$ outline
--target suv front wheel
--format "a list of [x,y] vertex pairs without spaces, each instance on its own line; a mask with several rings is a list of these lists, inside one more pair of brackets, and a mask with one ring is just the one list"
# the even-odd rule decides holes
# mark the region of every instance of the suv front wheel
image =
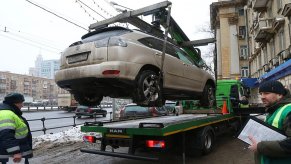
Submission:
[[200,105],[206,107],[214,107],[215,105],[215,90],[213,86],[209,84],[206,84],[204,88],[202,96],[200,100]]

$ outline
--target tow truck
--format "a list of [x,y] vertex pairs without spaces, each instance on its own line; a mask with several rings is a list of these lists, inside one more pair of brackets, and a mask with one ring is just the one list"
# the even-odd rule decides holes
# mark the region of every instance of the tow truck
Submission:
[[[138,119],[121,121],[98,122],[87,122],[81,127],[81,131],[87,134],[82,138],[87,142],[101,142],[100,149],[81,149],[82,152],[110,156],[139,160],[157,161],[159,159],[153,155],[151,156],[140,156],[135,154],[137,149],[144,148],[155,150],[170,150],[174,149],[183,154],[183,159],[185,162],[185,155],[196,156],[207,154],[211,152],[216,136],[228,131],[232,131],[237,132],[244,123],[250,113],[263,113],[263,109],[250,107],[246,109],[239,108],[240,100],[240,96],[248,93],[241,81],[235,80],[217,80],[216,95],[216,106],[209,108],[201,107],[194,101],[185,100],[180,102],[180,114],[176,115]],[[189,53],[199,66],[208,69],[201,57],[200,51],[192,46],[207,44],[216,40],[210,39],[195,41],[190,41],[189,39],[170,15],[171,7],[171,2],[166,1],[136,10],[128,11],[111,18],[90,25],[90,29],[96,29],[108,26],[110,24],[118,22],[124,23],[125,22],[132,24],[144,31],[150,32],[154,35],[162,37],[178,45]],[[146,23],[137,16],[152,14],[154,19],[153,25]],[[128,153],[120,153],[112,151],[107,151],[106,146],[110,146],[112,150],[122,147],[128,147]],[[161,25],[166,29],[164,34],[157,25]],[[167,38],[168,32],[172,38]],[[165,45],[163,48],[163,55],[165,52]]]

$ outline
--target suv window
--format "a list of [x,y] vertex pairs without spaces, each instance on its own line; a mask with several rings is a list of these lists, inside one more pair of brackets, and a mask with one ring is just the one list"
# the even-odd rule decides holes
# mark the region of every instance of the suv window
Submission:
[[100,40],[101,40],[105,38],[108,38],[113,36],[117,36],[127,33],[131,32],[131,31],[124,29],[125,30],[121,29],[123,30],[116,30],[106,31],[98,33],[95,34],[87,37],[85,36],[90,34],[87,34],[82,37],[83,40],[81,41],[84,43]]
[[186,63],[190,65],[195,65],[195,62],[184,52],[180,49],[175,47],[176,53],[179,57],[179,59]]
[[[163,42],[162,40],[150,37],[147,37],[137,40],[144,45],[146,46],[162,52],[163,48]],[[166,53],[174,57],[178,58],[178,57],[175,52],[175,50],[171,44],[167,43]]]

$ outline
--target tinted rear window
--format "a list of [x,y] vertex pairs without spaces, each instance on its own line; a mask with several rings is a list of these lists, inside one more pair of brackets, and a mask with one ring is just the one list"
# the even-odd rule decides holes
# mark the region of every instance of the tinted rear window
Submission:
[[129,106],[127,107],[126,107],[125,111],[128,112],[134,111],[141,112],[147,112],[147,108],[139,106]]
[[114,36],[118,36],[123,34],[131,32],[130,30],[124,29],[120,29],[118,30],[106,31],[94,34],[90,36],[90,34],[88,37],[84,37],[83,35],[82,39],[83,38],[82,42],[84,43],[100,40],[110,37]]

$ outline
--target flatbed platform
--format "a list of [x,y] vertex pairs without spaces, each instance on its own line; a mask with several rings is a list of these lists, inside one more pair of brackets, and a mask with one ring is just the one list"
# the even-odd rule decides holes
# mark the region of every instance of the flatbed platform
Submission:
[[220,114],[184,114],[177,116],[168,116],[148,118],[135,120],[132,120],[116,122],[100,124],[97,127],[98,123],[89,123],[81,128],[83,132],[98,132],[109,135],[112,134],[124,135],[128,135],[128,137],[132,135],[138,135],[161,136],[166,136],[184,131],[186,131],[208,125],[228,120],[235,118],[235,116],[231,114],[222,115]]

